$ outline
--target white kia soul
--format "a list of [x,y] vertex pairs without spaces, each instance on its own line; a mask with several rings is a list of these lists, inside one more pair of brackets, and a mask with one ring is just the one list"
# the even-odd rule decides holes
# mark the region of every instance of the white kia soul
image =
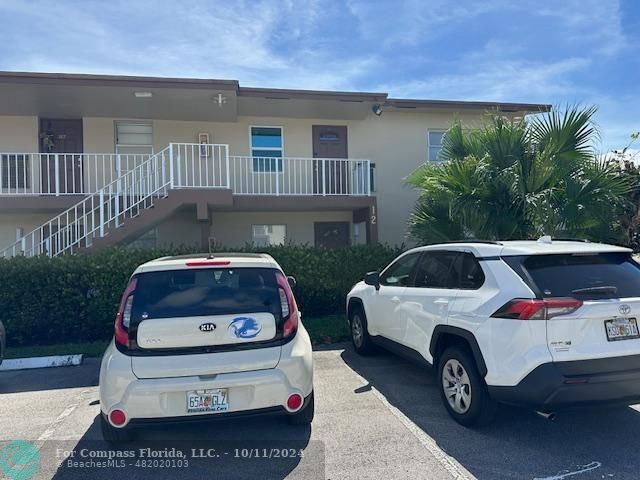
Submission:
[[115,321],[115,335],[102,360],[99,383],[102,433],[106,441],[115,442],[131,440],[134,427],[154,422],[200,420],[221,416],[281,412],[294,424],[310,424],[314,414],[312,351],[309,335],[304,328],[292,291],[295,280],[286,276],[273,258],[264,254],[218,254],[159,258],[137,267],[123,295]]
[[404,253],[379,274],[373,271],[352,289],[347,298],[348,317],[355,349],[362,354],[371,353],[376,344],[411,358],[431,364],[437,369],[437,385],[446,408],[454,419],[464,425],[478,425],[490,421],[498,402],[527,406],[550,418],[555,410],[574,405],[622,402],[629,404],[640,402],[640,267],[631,257],[631,250],[611,245],[573,241],[559,241],[544,237],[537,241],[463,242],[420,247]]

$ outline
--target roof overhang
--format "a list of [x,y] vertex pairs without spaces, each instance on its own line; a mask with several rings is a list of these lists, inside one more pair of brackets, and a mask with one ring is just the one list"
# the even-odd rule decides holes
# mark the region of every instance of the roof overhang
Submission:
[[432,100],[390,99],[385,93],[304,90],[241,87],[237,80],[200,79],[51,73],[0,72],[0,115],[30,115],[55,118],[102,117],[230,122],[236,120],[238,115],[251,116],[329,119],[362,119],[373,114],[373,107],[380,104],[386,109],[401,111],[442,110],[496,110],[518,114],[548,111],[551,105],[535,104]]
[[[44,74],[4,72],[0,74],[0,115],[30,115],[57,118],[102,117],[181,120],[235,121],[237,114],[236,94],[239,83],[231,80],[214,80],[92,75]],[[135,93],[146,96],[138,97]],[[221,97],[224,103],[218,102]]]
[[462,111],[471,110],[496,111],[504,113],[538,113],[550,111],[552,106],[548,104],[520,103],[502,102],[468,101],[444,100],[396,99],[388,98],[385,106],[400,110],[405,110],[442,109]]

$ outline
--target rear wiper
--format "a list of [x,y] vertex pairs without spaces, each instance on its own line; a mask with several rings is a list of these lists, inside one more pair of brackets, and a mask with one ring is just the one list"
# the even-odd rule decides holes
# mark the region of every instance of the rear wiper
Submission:
[[572,289],[572,293],[577,295],[584,294],[582,295],[597,294],[616,294],[619,289],[615,286],[597,286],[593,287],[582,288],[573,290]]

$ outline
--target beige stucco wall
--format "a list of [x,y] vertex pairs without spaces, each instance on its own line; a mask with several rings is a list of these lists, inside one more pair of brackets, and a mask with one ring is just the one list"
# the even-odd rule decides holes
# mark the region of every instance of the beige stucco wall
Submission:
[[184,246],[200,246],[200,226],[196,220],[196,213],[195,208],[191,208],[177,212],[161,224],[157,226],[157,247]]
[[[172,142],[196,143],[199,132],[209,133],[211,142],[229,144],[231,155],[249,155],[249,129],[250,125],[271,126],[282,126],[284,130],[284,155],[292,157],[312,157],[312,125],[346,125],[348,129],[348,152],[350,158],[370,159],[376,166],[379,237],[380,241],[394,244],[406,241],[407,220],[417,198],[417,194],[404,185],[404,178],[426,160],[426,138],[428,129],[446,129],[456,117],[468,124],[478,124],[482,115],[478,112],[455,113],[451,110],[420,112],[410,110],[406,111],[386,111],[379,117],[372,115],[363,120],[299,119],[276,117],[253,117],[241,116],[233,123],[153,120],[154,150],[159,151]],[[0,117],[0,144],[4,145],[0,150],[11,151],[26,150],[37,151],[37,117]],[[127,119],[105,118],[84,118],[84,147],[86,152],[115,152],[114,121]],[[250,229],[248,216],[242,227]],[[172,235],[171,227],[166,227],[167,235]],[[194,228],[199,239],[197,224]],[[312,235],[304,237],[313,240]]]
[[115,128],[114,119],[110,118],[83,117],[83,143],[84,151],[88,153],[115,153]]
[[286,225],[286,241],[301,244],[306,243],[314,245],[314,222],[333,221],[343,221],[352,222],[352,212],[227,212],[212,212],[212,224],[210,234],[217,244],[234,247],[241,246],[252,242],[252,225],[269,224]]
[[32,152],[38,152],[39,145],[38,118],[34,116],[0,116],[0,151],[3,152],[27,153]]
[[239,117],[237,123],[180,122],[154,121],[154,142],[157,150],[171,142],[196,142],[198,132],[208,132],[212,142],[229,144],[231,155],[249,155],[249,126],[254,125],[283,126],[284,131],[284,156],[313,157],[311,129],[313,125],[348,125],[348,152],[350,158],[369,159],[376,164],[377,196],[380,241],[394,244],[406,242],[407,221],[418,195],[404,184],[404,178],[426,161],[427,150],[426,137],[429,129],[446,129],[456,117],[468,124],[478,124],[481,116],[476,113],[455,114],[449,110],[429,113],[395,112],[384,112],[381,117],[371,116],[361,121],[349,121],[318,119],[301,119],[250,117]]
[[17,228],[22,228],[25,235],[49,220],[54,215],[44,214],[2,214],[0,217],[0,249],[7,247],[16,241],[16,232]]
[[378,204],[379,236],[380,241],[395,244],[406,242],[411,243],[406,236],[408,218],[413,209],[418,194],[405,185],[404,178],[427,160],[427,132],[431,129],[447,129],[456,118],[467,124],[478,124],[480,119],[479,114],[455,114],[450,111],[427,113],[389,111],[378,117],[372,116],[361,122],[353,122],[349,124],[349,156],[370,159],[376,164],[376,194]]
[[[314,244],[314,222],[344,221],[351,222],[352,218],[351,212],[227,212],[212,211],[211,216],[211,224],[208,236],[219,245],[231,247],[240,247],[252,242],[252,225],[265,224],[286,225],[287,242],[299,244]],[[156,239],[158,247],[181,246],[200,246],[201,240],[201,226],[196,221],[195,209],[186,209],[173,215],[157,227]],[[362,238],[354,238],[352,225],[350,225],[351,239],[353,243],[362,243]],[[365,231],[361,229],[361,237],[366,235]]]

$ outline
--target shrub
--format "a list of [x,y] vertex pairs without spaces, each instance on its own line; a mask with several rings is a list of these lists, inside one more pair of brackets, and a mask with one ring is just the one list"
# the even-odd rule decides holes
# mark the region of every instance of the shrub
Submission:
[[[130,275],[139,264],[161,256],[191,252],[185,249],[161,250],[138,250],[114,248],[87,255],[72,255],[54,258],[44,256],[32,258],[18,257],[0,260],[0,319],[6,327],[9,344],[14,346],[108,340],[112,335],[114,319],[120,297]],[[258,249],[248,246],[239,251],[261,251],[271,254],[287,273],[297,278],[296,298],[305,317],[315,317],[345,312],[345,294],[368,271],[382,268],[400,253],[401,249],[382,245],[352,247],[333,250],[319,249],[308,246],[283,245]]]

